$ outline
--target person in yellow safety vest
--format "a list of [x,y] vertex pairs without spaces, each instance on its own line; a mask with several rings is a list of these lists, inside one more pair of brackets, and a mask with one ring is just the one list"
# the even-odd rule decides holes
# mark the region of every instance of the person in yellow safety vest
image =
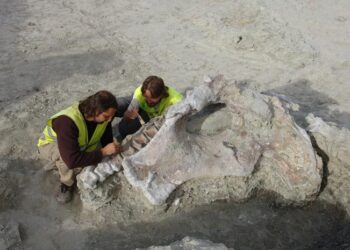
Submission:
[[103,90],[94,94],[79,102],[75,103],[69,107],[59,112],[48,119],[47,124],[38,142],[39,155],[43,159],[49,160],[55,164],[59,173],[61,182],[56,194],[56,198],[58,202],[63,203],[69,202],[72,198],[73,190],[73,186],[76,180],[75,177],[81,170],[84,167],[97,164],[102,161],[103,157],[109,156],[121,151],[120,145],[114,142],[111,124],[118,107],[116,97],[108,91]]
[[157,76],[150,76],[146,78],[141,86],[137,87],[132,96],[117,98],[118,106],[118,112],[116,113],[116,117],[122,117],[122,119],[118,125],[119,133],[117,137],[118,141],[122,141],[127,135],[135,133],[141,126],[141,123],[148,122],[150,119],[164,114],[168,107],[181,101],[183,96],[173,88],[165,85],[163,79]]

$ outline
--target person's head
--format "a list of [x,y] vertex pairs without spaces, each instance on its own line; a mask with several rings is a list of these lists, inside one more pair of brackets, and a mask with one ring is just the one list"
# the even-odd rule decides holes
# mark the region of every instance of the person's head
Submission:
[[83,100],[79,104],[79,108],[82,113],[87,120],[92,121],[99,123],[103,123],[103,122],[112,120],[117,110],[117,101],[115,96],[108,91],[102,90],[90,96]]
[[168,92],[168,88],[165,85],[163,79],[157,76],[148,76],[144,81],[141,88],[142,94],[143,95],[148,106],[152,107],[157,105],[162,100],[160,99],[165,98],[169,96]]

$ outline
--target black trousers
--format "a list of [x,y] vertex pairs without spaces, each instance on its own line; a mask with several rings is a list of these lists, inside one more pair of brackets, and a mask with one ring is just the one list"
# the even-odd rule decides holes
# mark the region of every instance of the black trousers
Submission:
[[[132,120],[128,120],[122,119],[118,125],[119,132],[119,136],[117,137],[118,141],[122,141],[127,135],[135,133],[141,126],[141,124],[138,118]],[[115,115],[117,117],[122,117],[129,106],[132,100],[133,95],[129,96],[121,97],[117,98],[118,107],[117,111]],[[150,119],[148,115],[145,111],[140,108],[139,109],[139,114],[145,122],[148,122]]]

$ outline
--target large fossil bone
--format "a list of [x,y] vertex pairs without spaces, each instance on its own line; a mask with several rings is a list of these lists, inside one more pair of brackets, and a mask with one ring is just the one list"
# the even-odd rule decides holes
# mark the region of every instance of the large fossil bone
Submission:
[[[233,84],[225,84],[221,77],[219,76],[195,88],[188,93],[182,102],[171,107],[166,114],[164,123],[156,135],[143,149],[123,161],[124,173],[131,184],[141,188],[151,203],[156,204],[161,204],[177,186],[192,178],[227,176],[250,176],[258,165],[266,166],[265,170],[273,165],[273,175],[279,179],[279,184],[286,187],[285,191],[273,186],[276,182],[266,180],[266,187],[275,191],[291,199],[305,199],[316,194],[319,190],[321,179],[321,162],[317,158],[310,141],[305,131],[296,125],[293,120],[282,106],[278,98],[265,96],[248,89],[241,90]],[[219,103],[225,104],[220,108],[206,116],[203,109]],[[310,178],[312,184],[308,184],[306,178]],[[307,189],[300,192],[302,186]]]
[[[322,163],[316,154],[311,144],[310,139],[304,130],[297,126],[292,118],[284,108],[278,98],[263,95],[247,88],[240,88],[234,83],[226,83],[220,75],[212,79],[208,78],[205,83],[192,89],[186,93],[186,98],[181,102],[170,107],[164,118],[153,119],[132,136],[128,138],[124,144],[126,151],[110,160],[116,166],[123,166],[125,176],[132,186],[140,188],[152,204],[162,204],[176,187],[192,178],[233,176],[240,177],[247,177],[246,184],[247,190],[260,189],[266,189],[274,191],[283,196],[286,200],[301,201],[313,199],[319,191],[322,173]],[[101,174],[94,184],[105,177]]]
[[[170,108],[166,115],[164,124],[152,140],[144,149],[133,155],[127,158],[123,161],[124,173],[131,184],[141,188],[149,200],[154,204],[158,204],[164,201],[177,185],[179,185],[188,179],[207,176],[211,177],[231,175],[240,176],[248,176],[253,170],[255,164],[259,158],[259,154],[243,155],[240,149],[235,155],[232,149],[228,147],[227,143],[218,144],[219,141],[223,142],[232,135],[229,130],[212,137],[189,133],[186,128],[187,122],[187,117],[198,112],[208,105],[219,101],[219,94],[223,84],[221,76],[219,76],[205,84],[195,88],[188,93],[184,101]],[[259,150],[260,146],[252,141],[250,141],[253,151]]]

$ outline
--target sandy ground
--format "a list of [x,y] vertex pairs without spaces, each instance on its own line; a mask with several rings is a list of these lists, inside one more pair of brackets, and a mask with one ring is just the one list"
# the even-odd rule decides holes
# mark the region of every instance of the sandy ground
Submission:
[[[101,89],[107,89],[119,96],[129,94],[150,74],[160,75],[169,84],[182,91],[202,82],[203,75],[223,74],[226,78],[244,82],[260,91],[283,94],[289,99],[301,105],[301,113],[296,115],[297,122],[303,126],[303,115],[311,112],[342,127],[350,128],[350,85],[350,1],[313,0],[301,1],[290,0],[218,1],[170,1],[84,0],[78,1],[0,0],[0,178],[0,225],[13,220],[18,223],[24,249],[128,249],[169,243],[188,235],[200,237],[241,249],[261,248],[282,249],[328,246],[324,236],[333,239],[335,233],[350,235],[341,225],[348,222],[343,211],[326,204],[316,205],[303,209],[283,209],[271,207],[260,201],[252,201],[246,204],[219,204],[173,214],[171,218],[142,224],[143,217],[128,223],[128,216],[124,214],[123,225],[105,226],[82,214],[79,199],[66,206],[58,206],[53,197],[54,189],[57,184],[55,176],[42,170],[42,162],[37,160],[36,142],[48,117],[73,102]],[[334,238],[334,242],[342,244],[343,238]],[[213,210],[218,217],[213,219]],[[243,214],[250,210],[250,216]]]

